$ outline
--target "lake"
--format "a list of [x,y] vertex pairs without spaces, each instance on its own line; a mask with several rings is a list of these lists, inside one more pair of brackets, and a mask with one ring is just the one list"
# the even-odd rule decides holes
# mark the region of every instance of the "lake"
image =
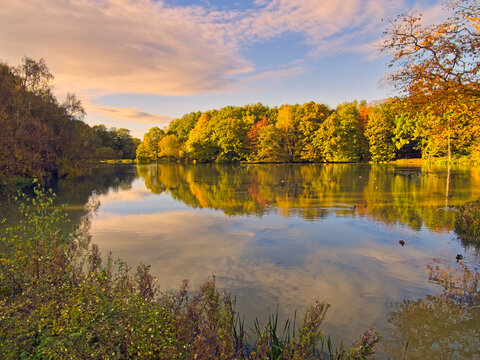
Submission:
[[[140,262],[149,264],[162,289],[177,289],[186,277],[193,288],[214,274],[220,288],[228,291],[236,298],[237,309],[250,327],[255,317],[264,322],[270,313],[278,311],[280,319],[292,318],[297,310],[299,319],[306,306],[318,299],[331,303],[323,333],[348,344],[369,326],[375,326],[383,338],[380,357],[402,358],[407,343],[407,358],[480,358],[480,310],[477,296],[472,302],[465,284],[479,269],[478,249],[453,233],[455,207],[480,197],[480,168],[429,166],[346,164],[234,165],[199,165],[155,164],[151,165],[105,165],[97,168],[91,176],[69,181],[60,181],[55,188],[61,202],[67,202],[72,218],[89,217],[92,240],[103,253],[124,259],[133,267]],[[461,254],[464,258],[457,263],[456,254]]]

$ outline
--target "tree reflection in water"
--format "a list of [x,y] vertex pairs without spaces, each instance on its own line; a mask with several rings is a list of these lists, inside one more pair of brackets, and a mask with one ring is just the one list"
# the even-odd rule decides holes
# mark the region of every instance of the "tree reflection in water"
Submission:
[[442,287],[442,293],[438,295],[429,295],[424,298],[413,301],[405,301],[401,304],[397,304],[395,310],[390,313],[389,321],[394,327],[391,336],[384,341],[387,353],[395,359],[413,359],[480,359],[480,273],[475,269],[470,269],[463,263],[453,267],[442,265],[439,261],[435,261],[427,266],[429,273],[429,281],[436,283]]
[[310,221],[314,221],[333,213],[340,216],[358,216],[365,217],[387,224],[404,224],[417,231],[425,226],[434,231],[447,232],[452,229],[456,213],[448,206],[455,207],[480,196],[480,168],[450,168],[439,166],[427,165],[422,168],[410,166],[354,164],[285,164],[239,165],[235,166],[215,164],[197,165],[155,164],[153,165],[138,165],[137,172],[144,179],[146,187],[156,194],[167,192],[175,199],[195,208],[209,208],[222,210],[226,215],[254,215],[261,216],[270,212],[277,212],[286,217],[298,216]]

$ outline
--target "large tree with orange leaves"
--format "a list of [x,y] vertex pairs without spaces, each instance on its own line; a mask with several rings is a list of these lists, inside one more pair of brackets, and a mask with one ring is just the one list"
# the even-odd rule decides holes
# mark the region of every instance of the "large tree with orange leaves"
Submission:
[[443,4],[449,15],[446,20],[439,24],[425,25],[423,15],[415,12],[400,15],[390,23],[385,35],[382,51],[392,56],[390,66],[394,69],[388,77],[404,97],[412,104],[411,109],[415,109],[413,116],[420,120],[418,125],[422,130],[424,154],[442,155],[447,154],[450,160],[453,153],[473,149],[478,146],[480,114],[480,2],[476,0],[452,0]]

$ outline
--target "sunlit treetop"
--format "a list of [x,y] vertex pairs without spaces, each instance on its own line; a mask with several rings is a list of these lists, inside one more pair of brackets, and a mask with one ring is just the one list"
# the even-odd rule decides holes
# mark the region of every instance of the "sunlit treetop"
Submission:
[[480,71],[480,2],[473,0],[452,0],[443,4],[445,11],[450,15],[441,24],[425,25],[423,15],[415,11],[399,15],[395,20],[390,22],[385,34],[382,52],[391,55],[390,65],[393,69],[389,76],[390,79],[401,92],[413,94],[425,93],[427,95],[438,90],[442,91],[455,88],[458,92],[459,88],[479,90]]

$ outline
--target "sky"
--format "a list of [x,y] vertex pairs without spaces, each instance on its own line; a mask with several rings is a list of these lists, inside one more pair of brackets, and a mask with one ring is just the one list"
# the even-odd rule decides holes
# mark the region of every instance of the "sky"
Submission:
[[392,88],[384,81],[389,59],[378,54],[387,21],[415,8],[428,19],[441,17],[441,0],[145,0],[0,0],[0,60],[15,67],[26,56],[36,59],[44,58],[54,77],[55,93],[60,103],[68,91],[75,93],[81,100],[87,112],[85,120],[89,125],[102,124],[111,127],[131,129],[132,135],[140,138],[153,126],[165,127],[173,119],[193,111],[217,109],[230,105],[240,106],[260,102],[271,107],[313,101],[334,107],[346,101],[359,100],[379,100],[394,95]]

